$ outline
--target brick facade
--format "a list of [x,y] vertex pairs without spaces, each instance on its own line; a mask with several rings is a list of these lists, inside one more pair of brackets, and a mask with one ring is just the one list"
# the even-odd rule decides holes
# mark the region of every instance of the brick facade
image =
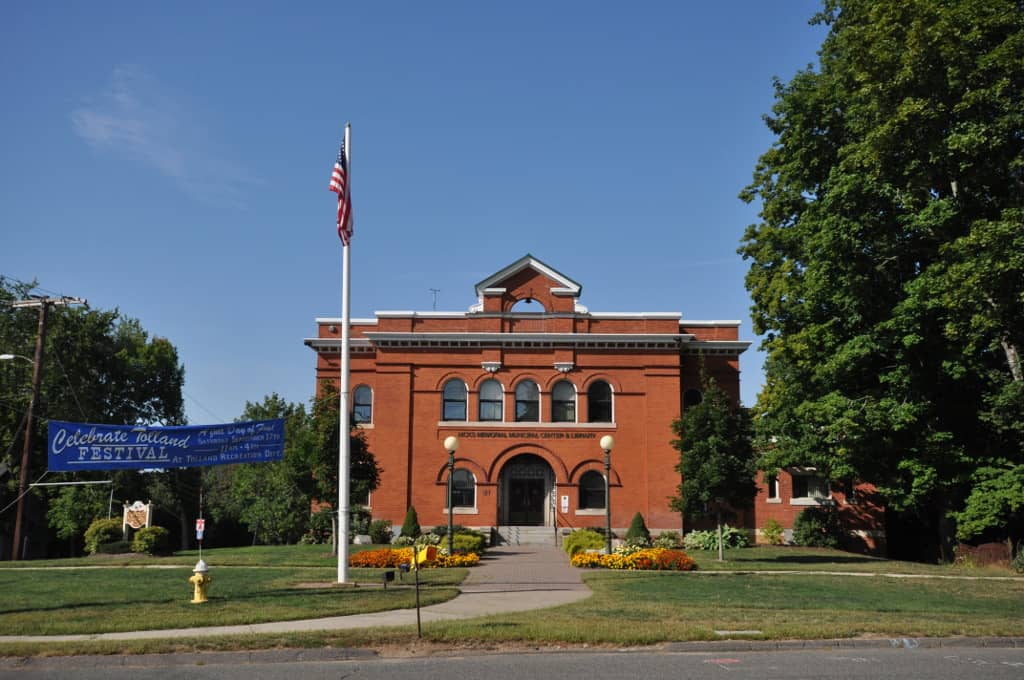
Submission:
[[[568,529],[605,526],[603,491],[596,500],[593,483],[605,475],[605,456],[598,442],[610,433],[616,442],[610,457],[612,527],[621,533],[639,510],[652,531],[682,528],[679,515],[669,511],[667,501],[679,484],[671,423],[679,417],[687,390],[699,390],[701,367],[738,402],[739,398],[739,356],[750,344],[738,338],[739,321],[690,321],[675,313],[592,313],[578,303],[582,286],[528,254],[476,285],[477,303],[467,312],[378,312],[374,319],[351,321],[350,388],[372,393],[370,422],[359,424],[382,470],[381,485],[369,499],[373,517],[400,524],[410,504],[416,507],[422,527],[447,524],[448,455],[443,443],[448,436],[457,435],[456,479],[469,480],[466,504],[455,503],[454,523],[483,529],[518,524]],[[318,395],[323,381],[339,382],[341,319],[317,318],[317,337],[305,341],[317,354],[316,377]],[[524,400],[518,405],[528,416],[517,420],[517,387],[526,381],[537,384],[539,401]],[[495,379],[500,386],[498,399],[481,405],[481,386]],[[603,382],[611,389],[610,418],[600,396]],[[746,521],[760,523],[773,514],[756,511]],[[455,394],[445,410],[445,385]],[[462,414],[458,397],[463,385],[465,397]],[[592,388],[598,403],[589,403]],[[497,413],[500,420],[483,420]]]

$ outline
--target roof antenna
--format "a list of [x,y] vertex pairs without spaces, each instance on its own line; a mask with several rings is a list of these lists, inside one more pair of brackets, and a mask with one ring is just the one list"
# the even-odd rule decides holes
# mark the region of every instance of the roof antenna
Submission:
[[433,311],[436,311],[437,307],[437,300],[438,294],[441,289],[429,288],[432,293],[433,297]]

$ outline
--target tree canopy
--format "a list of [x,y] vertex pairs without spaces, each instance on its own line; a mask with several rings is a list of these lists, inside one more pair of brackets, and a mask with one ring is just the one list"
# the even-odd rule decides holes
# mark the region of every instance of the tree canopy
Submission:
[[777,140],[761,157],[742,199],[761,202],[760,222],[747,228],[739,251],[751,264],[745,281],[752,296],[755,331],[764,335],[766,386],[757,403],[759,435],[770,441],[763,468],[811,464],[834,479],[865,479],[874,482],[895,510],[917,513],[937,528],[947,516],[960,520],[960,538],[1022,532],[1024,516],[1024,388],[1020,352],[1024,339],[1024,62],[1024,3],[1018,0],[827,0],[815,21],[829,27],[816,65],[775,84],[775,105],[765,121]]
[[[113,310],[58,307],[49,310],[40,397],[34,416],[33,443],[29,465],[32,483],[46,472],[46,427],[49,419],[94,423],[179,425],[185,423],[182,393],[184,374],[175,346],[165,338],[150,337],[138,321]],[[82,535],[92,519],[107,514],[110,503],[109,488],[56,487],[47,492],[33,492],[25,520],[36,528],[31,532],[33,544],[46,543],[46,517],[57,538],[70,539]],[[0,508],[15,500],[32,372],[32,361],[0,361],[0,461],[11,473],[0,477]],[[0,352],[33,357],[38,327],[38,308],[14,309],[9,302],[29,298],[34,285],[0,277]],[[113,479],[117,500],[153,498],[169,512],[183,505],[182,495],[197,491],[199,485],[159,484],[159,475],[143,475],[130,471],[102,473],[104,479]],[[87,480],[97,478],[97,473],[49,475],[45,481]],[[10,512],[0,515],[0,533],[10,534],[13,518]]]

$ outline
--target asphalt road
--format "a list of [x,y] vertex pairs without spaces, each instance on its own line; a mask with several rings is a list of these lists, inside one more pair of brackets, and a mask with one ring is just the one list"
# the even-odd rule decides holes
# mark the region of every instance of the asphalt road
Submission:
[[482,678],[500,680],[583,678],[590,680],[621,680],[625,678],[752,679],[760,680],[789,679],[837,680],[842,679],[921,679],[1024,678],[1024,648],[993,648],[951,647],[947,648],[915,648],[739,652],[607,651],[504,654],[396,659],[354,654],[354,658],[329,661],[289,661],[261,660],[239,664],[237,656],[182,657],[145,658],[119,657],[80,662],[70,666],[63,660],[34,659],[25,666],[0,668],[0,677],[22,680],[41,678],[73,678],[77,680],[169,679],[252,680],[256,679],[351,680],[386,678],[390,680],[441,680]]

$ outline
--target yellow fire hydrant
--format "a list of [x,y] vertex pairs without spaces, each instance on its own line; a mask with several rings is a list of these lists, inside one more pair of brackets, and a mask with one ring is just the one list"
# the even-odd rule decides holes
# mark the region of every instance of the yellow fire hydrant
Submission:
[[200,603],[207,602],[207,590],[213,578],[208,573],[208,568],[206,564],[203,560],[199,560],[195,566],[193,575],[187,580],[194,585],[194,594],[191,603]]

